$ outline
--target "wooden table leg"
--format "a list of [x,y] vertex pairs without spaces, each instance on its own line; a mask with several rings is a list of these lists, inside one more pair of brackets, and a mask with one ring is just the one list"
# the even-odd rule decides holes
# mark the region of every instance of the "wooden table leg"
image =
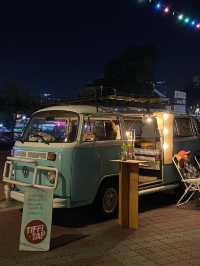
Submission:
[[119,185],[119,224],[123,226],[124,227],[129,227],[129,180],[128,165],[124,163],[121,163],[120,166],[121,170],[120,168]]
[[138,229],[138,186],[139,172],[139,168],[138,164],[133,164],[135,165],[129,165],[129,171],[130,175],[129,180],[129,228],[136,229]]

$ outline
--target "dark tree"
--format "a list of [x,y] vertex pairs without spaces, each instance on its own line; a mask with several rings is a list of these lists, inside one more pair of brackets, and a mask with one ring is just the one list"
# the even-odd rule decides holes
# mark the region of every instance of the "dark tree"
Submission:
[[20,83],[11,81],[13,82],[7,82],[4,86],[1,96],[1,106],[0,111],[7,115],[8,117],[8,121],[10,125],[10,128],[13,129],[15,124],[16,114],[19,113],[23,112],[29,114],[30,114],[34,111],[36,106],[34,97],[31,96],[28,90],[23,87]]
[[104,72],[104,81],[106,85],[112,87],[116,88],[119,92],[135,95],[150,95],[153,89],[154,71],[155,67],[158,57],[156,48],[152,46],[143,46],[130,48],[124,52],[117,58],[113,60],[109,63],[105,65]]

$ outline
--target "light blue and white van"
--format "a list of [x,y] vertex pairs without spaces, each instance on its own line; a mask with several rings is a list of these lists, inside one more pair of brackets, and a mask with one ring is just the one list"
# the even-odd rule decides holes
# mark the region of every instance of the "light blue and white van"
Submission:
[[98,111],[92,106],[84,106],[72,105],[70,106],[56,106],[43,109],[34,113],[24,131],[22,138],[15,143],[11,156],[7,158],[4,169],[3,179],[6,184],[5,188],[11,199],[23,202],[24,198],[24,187],[33,186],[42,188],[54,187],[54,197],[53,204],[54,208],[72,208],[95,203],[99,211],[106,216],[111,216],[116,212],[118,200],[118,166],[110,160],[120,159],[121,145],[130,136],[129,132],[133,132],[135,137],[133,141],[135,158],[147,161],[147,163],[140,166],[139,189],[140,194],[150,193],[163,190],[177,188],[179,179],[172,163],[172,157],[175,152],[181,149],[188,149],[194,151],[200,150],[200,127],[198,122],[195,118],[187,116],[176,116],[172,113],[160,112],[153,112],[149,114],[131,112],[127,113]]

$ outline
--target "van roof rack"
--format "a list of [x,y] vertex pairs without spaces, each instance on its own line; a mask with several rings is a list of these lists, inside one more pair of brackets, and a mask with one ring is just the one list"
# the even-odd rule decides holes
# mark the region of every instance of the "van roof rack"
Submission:
[[164,99],[159,97],[149,97],[145,96],[145,97],[134,96],[114,95],[108,95],[110,96],[96,97],[82,97],[69,100],[67,103],[72,105],[74,104],[85,105],[89,105],[96,106],[97,110],[97,111],[116,112],[125,112],[129,111],[134,112],[150,112],[156,110],[164,110],[169,109],[170,103],[169,105],[169,100],[168,98]]

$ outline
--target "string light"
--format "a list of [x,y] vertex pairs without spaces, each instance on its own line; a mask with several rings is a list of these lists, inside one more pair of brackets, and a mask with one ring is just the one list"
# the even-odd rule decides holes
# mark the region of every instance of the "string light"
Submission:
[[183,14],[181,14],[178,16],[178,20],[183,20],[184,17]]
[[157,3],[155,6],[156,9],[159,10],[161,9],[161,3]]
[[154,7],[155,10],[166,15],[170,15],[174,17],[180,22],[181,22],[185,25],[187,25],[193,28],[193,29],[200,30],[200,21],[199,21],[184,14],[174,9],[170,6],[166,4],[165,3],[158,0],[138,0],[138,3],[145,3],[149,4]]
[[164,13],[169,13],[170,12],[169,7],[165,7],[164,9]]

